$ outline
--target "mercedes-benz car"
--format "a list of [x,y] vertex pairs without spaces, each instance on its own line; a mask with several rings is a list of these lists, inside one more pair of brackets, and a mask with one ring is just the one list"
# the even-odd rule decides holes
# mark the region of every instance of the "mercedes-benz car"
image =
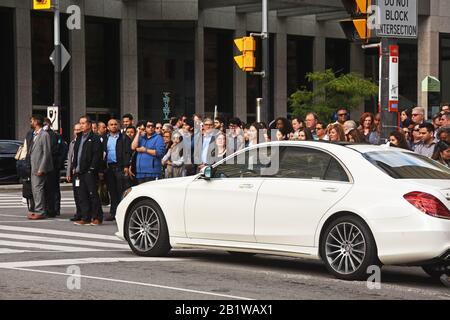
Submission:
[[117,210],[118,237],[126,240],[135,254],[143,256],[164,256],[173,248],[204,248],[244,254],[270,254],[322,260],[331,274],[341,279],[354,280],[367,278],[368,267],[375,265],[409,265],[422,266],[426,272],[433,276],[449,273],[450,257],[450,170],[437,162],[405,150],[383,146],[359,145],[343,145],[320,142],[270,142],[244,149],[211,166],[206,167],[198,174],[194,176],[149,182],[127,190]]

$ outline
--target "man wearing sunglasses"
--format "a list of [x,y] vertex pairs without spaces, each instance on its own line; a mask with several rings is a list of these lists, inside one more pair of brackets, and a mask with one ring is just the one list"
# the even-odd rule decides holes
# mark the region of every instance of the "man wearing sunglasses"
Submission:
[[412,114],[412,120],[415,125],[420,125],[424,123],[425,121],[425,109],[422,107],[417,107],[413,109]]
[[159,179],[161,175],[162,169],[161,159],[163,158],[165,151],[165,146],[162,136],[155,133],[155,126],[153,122],[147,120],[144,135],[138,134],[135,137],[132,143],[132,150],[137,151],[136,166],[136,178],[139,184],[149,181],[151,181]]

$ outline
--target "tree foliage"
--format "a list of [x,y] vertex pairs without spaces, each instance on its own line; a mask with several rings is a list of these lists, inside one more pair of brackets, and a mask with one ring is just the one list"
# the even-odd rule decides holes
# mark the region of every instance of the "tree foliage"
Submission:
[[323,72],[315,72],[306,74],[306,80],[314,84],[315,90],[310,92],[304,88],[298,90],[290,96],[289,101],[290,106],[294,115],[305,117],[307,113],[314,112],[318,114],[319,118],[325,120],[330,119],[335,111],[340,107],[344,107],[348,110],[354,109],[363,103],[365,99],[378,94],[378,86],[368,80],[364,79],[359,75],[354,73],[344,74],[337,77],[331,68]]

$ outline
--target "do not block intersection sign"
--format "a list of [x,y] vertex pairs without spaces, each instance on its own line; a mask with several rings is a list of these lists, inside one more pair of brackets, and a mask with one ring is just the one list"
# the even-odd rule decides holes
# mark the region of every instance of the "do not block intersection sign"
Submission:
[[417,23],[418,17],[417,0],[378,0],[379,17],[380,21],[376,32],[378,37],[401,38],[417,38],[418,30]]

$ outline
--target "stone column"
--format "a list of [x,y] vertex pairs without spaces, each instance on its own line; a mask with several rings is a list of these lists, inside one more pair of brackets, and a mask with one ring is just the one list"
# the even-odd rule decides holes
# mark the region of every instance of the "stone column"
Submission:
[[122,11],[122,18],[120,28],[120,50],[121,72],[121,78],[120,82],[121,90],[121,114],[130,113],[138,120],[138,56],[137,21],[136,19],[137,15],[136,2],[125,2]]
[[[356,44],[352,43],[350,46],[350,71],[358,74],[364,77],[365,69],[365,57],[364,50],[362,49],[360,44]],[[365,106],[363,102],[358,108],[351,111],[351,115],[353,120],[359,119],[364,112]]]
[[418,104],[426,109],[426,114],[428,114],[428,110],[427,95],[423,93],[421,84],[426,76],[433,76],[439,78],[440,74],[439,45],[439,32],[432,29],[434,17],[421,17],[419,20],[418,49]]
[[16,66],[15,73],[16,77],[15,84],[15,99],[16,103],[15,110],[15,135],[19,140],[23,140],[29,128],[29,119],[32,114],[32,66],[31,43],[31,17],[30,15],[31,1],[17,1],[14,20],[15,38],[15,54]]
[[86,114],[86,66],[85,43],[85,14],[84,1],[82,1],[78,4],[81,10],[81,30],[73,30],[69,31],[70,45],[70,49],[68,49],[71,55],[71,59],[67,67],[70,68],[69,92],[70,98],[70,122],[71,126],[77,122],[78,122],[80,116]]
[[198,22],[195,35],[195,101],[195,112],[203,116],[205,111],[205,106],[204,93],[205,95],[204,86],[204,41],[203,12],[199,12]]
[[278,32],[275,36],[275,51],[274,64],[275,62],[273,79],[274,83],[274,118],[287,116],[287,48],[287,44],[286,23],[285,19],[278,19]]
[[[238,68],[237,64],[234,63],[234,80],[233,84],[234,94],[234,105],[233,110],[234,116],[240,118],[242,122],[247,122],[247,74]],[[246,24],[246,14],[236,14],[236,19],[235,38],[239,38],[247,35]]]

